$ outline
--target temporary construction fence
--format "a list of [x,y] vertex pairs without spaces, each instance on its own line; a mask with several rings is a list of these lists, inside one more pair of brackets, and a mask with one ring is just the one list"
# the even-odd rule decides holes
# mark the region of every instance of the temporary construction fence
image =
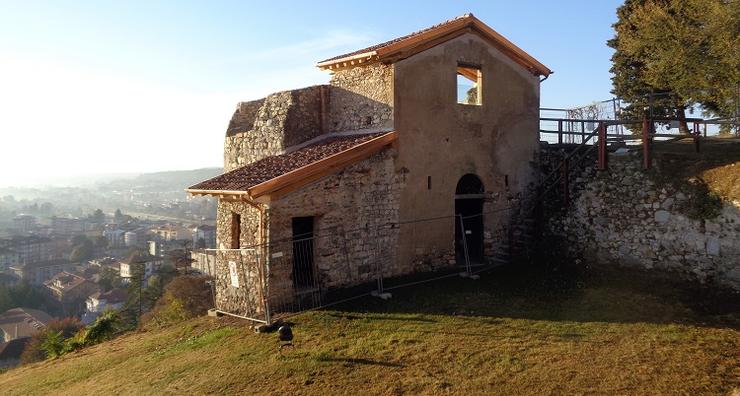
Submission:
[[[425,282],[459,276],[476,278],[477,274],[501,264],[493,259],[498,251],[506,249],[505,242],[495,243],[491,235],[484,235],[483,223],[486,216],[507,219],[513,214],[511,206],[467,216],[457,215],[405,222],[375,225],[349,230],[335,228],[320,230],[314,234],[309,234],[240,249],[206,249],[207,254],[216,259],[211,282],[217,312],[262,323],[271,323],[278,319],[309,310],[322,308],[366,296],[389,297],[392,290]],[[455,233],[454,245],[451,240],[445,248],[423,250],[423,246],[430,246],[428,239]],[[405,251],[397,242],[400,238],[404,241]],[[406,262],[402,257],[414,257]]]

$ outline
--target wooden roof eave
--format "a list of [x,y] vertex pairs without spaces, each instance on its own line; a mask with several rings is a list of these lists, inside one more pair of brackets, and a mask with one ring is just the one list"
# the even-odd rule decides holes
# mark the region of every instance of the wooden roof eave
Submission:
[[337,59],[329,61],[319,62],[316,66],[322,70],[335,70],[353,67],[365,63],[369,63],[378,60],[377,53],[376,51],[371,51],[362,53]]
[[327,157],[251,187],[245,191],[235,190],[218,190],[186,189],[185,191],[194,196],[202,196],[207,195],[230,201],[247,202],[254,205],[267,203],[328,175],[336,172],[340,169],[360,160],[364,159],[378,152],[388,145],[396,141],[397,137],[396,132],[392,131],[348,149]]
[[185,189],[186,192],[194,196],[212,196],[216,198],[225,200],[230,201],[254,201],[249,195],[247,191],[231,190],[216,190],[194,189]]

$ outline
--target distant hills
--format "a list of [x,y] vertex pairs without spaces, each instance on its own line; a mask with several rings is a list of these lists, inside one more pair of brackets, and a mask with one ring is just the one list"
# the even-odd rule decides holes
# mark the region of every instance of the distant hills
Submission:
[[140,174],[132,177],[121,178],[103,182],[103,181],[96,183],[96,187],[112,190],[162,191],[181,191],[187,187],[218,175],[222,173],[222,168],[215,168],[204,168],[189,170],[166,171]]

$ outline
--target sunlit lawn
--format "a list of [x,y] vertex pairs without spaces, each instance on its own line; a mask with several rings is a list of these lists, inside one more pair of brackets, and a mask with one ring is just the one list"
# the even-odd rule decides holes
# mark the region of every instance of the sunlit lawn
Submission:
[[0,390],[6,394],[55,393],[79,394],[242,393],[267,394],[680,394],[729,394],[740,385],[740,333],[737,326],[737,294],[716,295],[640,272],[614,271],[598,275],[584,273],[500,270],[486,274],[479,280],[451,279],[395,291],[391,301],[367,299],[328,311],[313,312],[294,317],[295,346],[279,352],[276,334],[255,334],[244,322],[223,318],[200,318],[163,331],[131,334],[61,359],[10,371],[0,376]]

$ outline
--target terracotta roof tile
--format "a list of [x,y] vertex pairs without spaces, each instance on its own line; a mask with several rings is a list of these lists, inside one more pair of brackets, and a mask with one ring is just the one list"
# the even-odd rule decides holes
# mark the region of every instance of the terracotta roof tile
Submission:
[[320,61],[319,63],[327,62],[373,51],[410,38],[453,22],[462,19],[468,18],[472,16],[472,14],[464,14],[451,19],[406,35],[395,38],[382,43],[376,44],[368,47]]
[[351,148],[385,134],[386,132],[344,136],[334,136],[289,153],[268,157],[215,177],[192,186],[187,190],[230,191],[244,191],[259,184]]

